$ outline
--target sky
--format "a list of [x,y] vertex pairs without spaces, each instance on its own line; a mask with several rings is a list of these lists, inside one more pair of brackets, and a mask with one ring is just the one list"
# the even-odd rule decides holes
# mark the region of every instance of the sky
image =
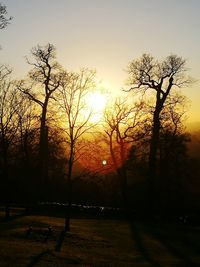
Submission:
[[190,109],[188,115],[190,123],[200,121],[200,81],[200,15],[200,0],[165,0],[0,0],[0,2],[6,5],[8,13],[13,19],[10,25],[0,32],[0,43],[2,48],[0,51],[0,63],[5,63],[13,68],[15,77],[21,78],[26,75],[29,67],[24,56],[29,56],[31,48],[38,44],[43,45],[50,43],[55,44],[57,51],[57,59],[67,70],[77,70],[84,67],[96,69],[98,77],[106,88],[116,92],[125,87],[125,82],[128,77],[126,70],[128,63],[139,57],[144,53],[149,53],[159,60],[163,59],[172,53],[182,57],[187,60],[188,74],[194,78],[195,82],[187,88],[183,89],[183,93],[190,98]]

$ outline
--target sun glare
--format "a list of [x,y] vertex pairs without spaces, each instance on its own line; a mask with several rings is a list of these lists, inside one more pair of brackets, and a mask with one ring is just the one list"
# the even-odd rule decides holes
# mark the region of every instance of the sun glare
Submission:
[[98,92],[94,92],[90,94],[87,99],[87,103],[89,107],[93,114],[92,115],[92,121],[94,121],[96,122],[100,120],[103,114],[104,109],[106,105],[106,99],[104,95],[102,93]]
[[91,109],[95,112],[102,112],[105,107],[106,101],[105,97],[104,96],[104,95],[99,92],[96,92],[92,93],[92,94],[88,96],[88,104]]

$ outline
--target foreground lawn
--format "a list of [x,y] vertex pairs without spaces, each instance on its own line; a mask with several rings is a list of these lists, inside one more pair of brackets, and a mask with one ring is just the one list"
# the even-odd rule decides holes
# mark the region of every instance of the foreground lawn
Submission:
[[[121,221],[120,220],[86,219],[72,219],[71,224],[71,232],[63,236],[62,234],[64,219],[58,218],[43,216],[26,216],[16,218],[8,222],[0,221],[0,266],[3,267],[33,267],[31,266],[40,267],[42,266],[47,267],[87,266],[133,266],[137,267],[148,266],[156,267],[169,266],[187,267],[200,266],[200,228],[191,226],[167,224],[163,225],[146,223]],[[27,232],[27,231],[31,225],[33,231]],[[48,230],[48,226],[52,226],[52,232]]]

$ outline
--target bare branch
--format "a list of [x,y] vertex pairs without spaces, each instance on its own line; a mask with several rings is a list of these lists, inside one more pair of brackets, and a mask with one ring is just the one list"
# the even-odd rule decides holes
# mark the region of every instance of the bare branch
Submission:
[[7,17],[7,13],[6,6],[5,6],[0,3],[0,29],[4,29],[10,22],[12,19],[12,17]]

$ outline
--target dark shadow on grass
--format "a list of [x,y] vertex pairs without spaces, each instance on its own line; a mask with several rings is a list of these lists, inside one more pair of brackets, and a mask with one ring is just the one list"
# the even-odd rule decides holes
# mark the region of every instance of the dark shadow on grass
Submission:
[[60,251],[65,237],[66,236],[66,232],[65,231],[61,231],[61,232],[58,239],[55,247],[55,251]]
[[144,235],[148,238],[157,241],[165,248],[166,252],[171,254],[172,258],[174,258],[174,266],[181,267],[196,267],[200,266],[200,259],[199,255],[200,251],[198,242],[199,238],[195,239],[187,237],[187,233],[191,234],[192,230],[196,235],[196,231],[192,228],[190,233],[190,228],[183,225],[171,224],[159,223],[159,224],[149,221],[135,222],[131,221],[130,224],[134,241],[138,250],[141,254],[142,258],[153,267],[157,267],[161,266],[166,267],[164,262],[161,263],[157,261],[160,259],[155,256],[153,257],[150,253],[151,248],[143,242],[142,236]]
[[152,257],[148,251],[148,247],[146,247],[142,239],[142,236],[139,229],[138,228],[133,222],[130,223],[132,232],[133,240],[135,243],[137,249],[140,253],[143,261],[147,262],[148,263],[153,267],[161,267],[161,265],[155,260],[157,259],[152,258]]
[[[172,228],[170,233],[170,229],[164,228],[167,226],[163,225],[159,226],[154,225],[153,227],[146,227],[143,229],[147,234],[152,236],[155,239],[162,243],[170,253],[180,261],[179,265],[176,266],[180,267],[196,267],[200,266],[200,260],[198,263],[191,260],[189,254],[190,256],[190,251],[191,251],[195,252],[198,256],[197,251],[199,250],[196,246],[194,247],[190,245],[192,244],[188,239],[188,244],[187,241],[183,235],[182,236],[177,233],[176,233]],[[188,252],[181,251],[181,250],[180,246],[179,247],[177,243],[181,243],[182,245],[186,245],[188,248]],[[179,228],[177,232],[180,232]],[[177,229],[175,226],[174,227]]]
[[[48,249],[44,251],[35,256],[27,266],[28,267],[32,267],[36,266],[44,260],[45,256],[51,256],[52,258],[50,259],[51,261],[52,266],[66,266],[77,265],[82,266],[82,261],[79,259],[67,258],[63,258],[53,253],[51,250]],[[45,264],[44,266],[46,266]]]
[[48,254],[52,254],[50,250],[46,250],[42,252],[35,256],[31,262],[27,265],[27,267],[31,267],[35,266],[38,262],[40,262],[43,257]]
[[[51,258],[47,261],[51,260],[49,261],[56,266],[80,265],[82,263],[80,259],[78,258],[65,258],[61,257],[59,253],[56,253],[57,252],[60,252],[61,249],[63,244],[66,233],[65,231],[61,231],[56,244],[55,249],[56,252],[55,253],[51,250],[49,249],[47,249],[34,256],[31,261],[27,266],[28,267],[33,267],[38,265],[39,263],[42,264],[43,260],[45,263],[45,257]],[[34,240],[37,236],[37,234],[41,234],[44,238],[44,231],[40,230],[33,230],[33,234],[35,231],[35,236],[32,237]]]

